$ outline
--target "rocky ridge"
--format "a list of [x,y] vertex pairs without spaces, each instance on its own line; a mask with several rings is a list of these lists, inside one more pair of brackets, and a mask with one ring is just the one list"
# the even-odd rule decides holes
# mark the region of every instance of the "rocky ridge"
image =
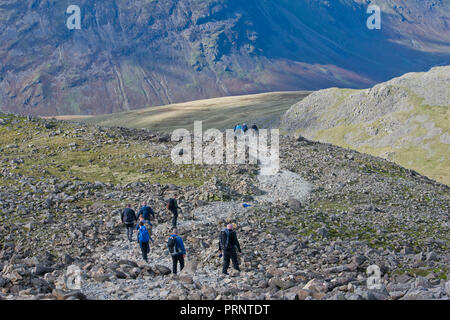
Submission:
[[356,90],[332,88],[315,92],[293,106],[283,115],[281,127],[288,133],[293,135],[298,134],[310,139],[334,144],[385,158],[403,166],[412,169],[448,185],[450,180],[449,143],[450,131],[450,66],[434,67],[427,72],[406,74],[400,77],[364,90]]
[[[0,252],[0,297],[5,299],[345,299],[449,299],[449,187],[382,159],[327,144],[282,136],[280,140],[281,174],[272,178],[276,183],[257,179],[258,167],[251,165],[223,167],[166,167],[164,159],[169,156],[172,144],[166,135],[144,130],[105,128],[6,115],[1,115],[1,136],[2,162],[0,186],[1,231]],[[144,199],[149,199],[157,214],[149,264],[142,263],[136,243],[126,244],[124,230],[119,220],[120,210],[127,201],[136,206]],[[169,231],[170,215],[164,210],[164,200],[174,192],[178,192],[183,212],[179,219],[181,232],[188,250],[188,265],[179,276],[170,276],[170,261],[165,248],[165,241]],[[221,276],[217,248],[217,232],[229,221],[237,223],[239,239],[243,248],[241,273],[232,273],[230,277]],[[367,267],[376,264],[381,271],[381,287],[375,290],[367,288]],[[72,290],[66,283],[68,271],[81,269],[81,290]],[[103,158],[112,171],[129,170],[127,175],[110,176],[102,172]],[[69,157],[85,168],[83,176],[63,160]],[[304,191],[293,194],[273,191],[285,189],[289,185]],[[92,155],[87,149],[99,146]],[[89,156],[98,155],[95,164]],[[48,165],[39,162],[40,155]],[[252,205],[244,209],[243,202]]]

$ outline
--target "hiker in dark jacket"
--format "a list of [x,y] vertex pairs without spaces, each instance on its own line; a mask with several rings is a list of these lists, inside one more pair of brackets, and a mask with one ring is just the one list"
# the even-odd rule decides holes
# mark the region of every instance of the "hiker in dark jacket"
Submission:
[[240,246],[236,233],[233,229],[233,225],[228,223],[227,227],[220,232],[219,245],[219,250],[223,252],[223,265],[222,274],[228,274],[228,270],[230,263],[230,258],[233,263],[234,269],[240,271],[238,259],[236,249],[241,253],[242,252]]
[[177,274],[177,267],[178,261],[180,264],[180,272],[184,267],[184,259],[186,255],[186,252],[182,238],[178,236],[178,232],[177,228],[173,228],[167,244],[169,251],[172,257],[173,265],[173,274]]
[[132,242],[133,229],[137,220],[136,215],[134,210],[132,209],[130,204],[128,204],[126,208],[122,211],[121,218],[122,222],[126,225],[127,231],[127,235],[130,242]]
[[243,132],[246,133],[248,131],[248,127],[246,123],[244,123],[242,127]]
[[253,124],[251,128],[253,133],[253,134],[258,135],[259,131],[259,130],[256,124]]
[[176,228],[177,224],[178,213],[178,209],[182,209],[178,206],[177,202],[176,197],[177,199],[177,194],[175,194],[174,197],[169,199],[167,205],[167,209],[173,214],[172,223],[172,227],[175,228]]
[[148,262],[148,254],[150,251],[150,247],[149,242],[150,240],[150,236],[147,229],[146,228],[142,219],[139,223],[138,236],[138,241],[140,245],[141,250],[143,259],[147,262]]
[[148,206],[146,202],[143,202],[141,207],[138,213],[137,218],[140,219],[140,217],[143,217],[144,222],[151,236],[152,232],[152,225],[150,220],[150,216],[152,216],[153,220],[155,218],[155,214],[153,210],[150,206]]

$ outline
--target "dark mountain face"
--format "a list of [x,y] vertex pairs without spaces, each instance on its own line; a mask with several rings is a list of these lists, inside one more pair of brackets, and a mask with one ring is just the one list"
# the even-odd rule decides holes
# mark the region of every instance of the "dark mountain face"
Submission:
[[[1,0],[0,5],[0,109],[20,113],[45,115],[109,113],[148,106],[219,96],[282,90],[312,90],[333,86],[362,88],[410,71],[423,71],[434,65],[448,64],[450,59],[449,2],[434,0],[383,1],[261,0],[111,0],[100,1],[83,0]],[[381,6],[381,30],[370,30],[366,27],[367,9],[370,2]],[[81,30],[69,30],[65,24],[70,15],[65,11],[72,3],[81,7]]]

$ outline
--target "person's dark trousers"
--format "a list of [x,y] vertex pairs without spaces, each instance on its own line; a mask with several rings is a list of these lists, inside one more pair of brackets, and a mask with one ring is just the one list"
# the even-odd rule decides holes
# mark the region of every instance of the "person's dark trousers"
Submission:
[[140,246],[142,254],[143,259],[147,262],[148,262],[148,254],[150,251],[150,249],[149,242],[140,242]]
[[177,272],[177,267],[178,261],[180,264],[180,271],[183,270],[184,266],[184,258],[182,254],[178,254],[180,255],[172,256],[173,264],[173,270],[172,270],[175,275]]
[[126,226],[127,230],[127,236],[130,242],[134,241],[132,239],[133,231],[135,227],[135,225],[133,224],[128,224],[127,222]]
[[177,225],[177,223],[178,213],[175,213],[174,211],[173,216],[172,223],[172,227],[176,227]]
[[237,255],[236,251],[234,250],[224,250],[223,253],[224,260],[223,264],[223,268],[222,272],[225,273],[227,273],[230,263],[230,259],[232,261],[234,269],[240,271]]

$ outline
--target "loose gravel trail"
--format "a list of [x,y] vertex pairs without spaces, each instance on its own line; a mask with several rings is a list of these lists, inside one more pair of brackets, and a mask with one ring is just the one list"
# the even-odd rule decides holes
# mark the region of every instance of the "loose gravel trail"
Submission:
[[[159,299],[167,297],[167,290],[171,290],[179,284],[176,278],[157,276],[161,278],[156,281],[148,276],[143,279],[115,279],[111,282],[98,282],[90,280],[83,283],[82,291],[91,299]],[[279,172],[269,165],[262,164],[261,173],[258,177],[257,187],[265,193],[255,197],[254,201],[247,203],[251,206],[256,206],[260,203],[285,201],[291,199],[303,201],[308,195],[312,187],[298,174],[284,170]],[[217,225],[217,222],[235,214],[245,214],[246,210],[242,202],[231,201],[227,202],[213,202],[195,209],[191,214],[180,219],[178,225],[180,229],[201,225]],[[129,243],[126,239],[125,233],[120,239],[112,242],[109,250],[103,253],[99,252],[97,257],[103,265],[112,262],[118,262],[122,260],[136,261],[140,267],[143,263],[137,242]],[[153,235],[156,245],[150,244],[149,265],[154,269],[158,264],[171,268],[172,261],[165,247],[165,240],[167,236],[167,225],[156,225],[153,229]],[[207,285],[213,288],[231,280],[228,278],[223,278],[219,269],[212,270],[210,266],[206,265],[196,271],[195,281],[203,286]],[[211,230],[211,237],[216,237],[216,230]],[[188,252],[187,262],[191,259]],[[216,257],[207,257],[211,258],[220,260]],[[272,174],[268,174],[269,170]]]

